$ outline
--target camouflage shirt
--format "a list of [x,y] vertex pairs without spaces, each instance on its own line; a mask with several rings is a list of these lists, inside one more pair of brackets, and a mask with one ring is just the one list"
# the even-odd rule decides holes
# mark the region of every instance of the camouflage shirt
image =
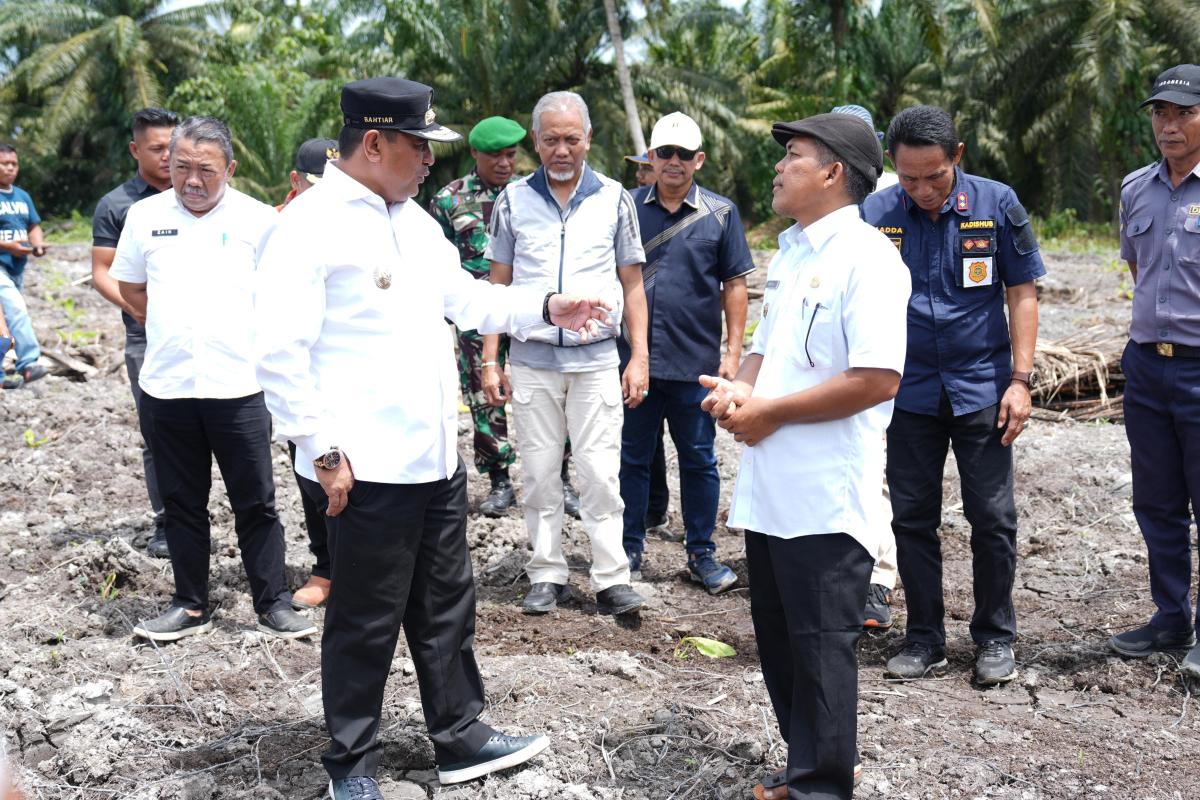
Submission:
[[442,227],[445,235],[458,248],[462,267],[477,278],[486,279],[490,272],[490,262],[484,255],[488,241],[487,227],[495,201],[503,187],[488,187],[474,169],[468,175],[453,181],[438,192],[430,203],[429,211]]

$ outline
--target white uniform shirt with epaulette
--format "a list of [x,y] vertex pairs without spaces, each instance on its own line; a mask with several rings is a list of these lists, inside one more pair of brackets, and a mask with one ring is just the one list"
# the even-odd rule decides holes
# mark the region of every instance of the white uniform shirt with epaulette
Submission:
[[[902,374],[906,349],[906,312],[911,289],[909,273],[889,239],[859,218],[857,207],[849,204],[802,229],[796,225],[779,235],[780,249],[769,268],[762,317],[756,327],[750,353],[763,357],[752,396],[775,398],[811,389],[851,368],[887,369]],[[728,525],[783,538],[842,532],[852,536],[875,558],[879,548],[878,536],[888,521],[879,502],[879,481],[883,471],[883,434],[892,416],[892,400],[848,417],[823,423],[788,423],[743,453]]]

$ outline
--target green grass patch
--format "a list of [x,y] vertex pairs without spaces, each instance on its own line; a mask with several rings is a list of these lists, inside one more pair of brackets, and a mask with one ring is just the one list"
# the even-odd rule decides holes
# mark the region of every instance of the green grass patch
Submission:
[[1041,250],[1049,252],[1063,252],[1087,255],[1105,255],[1119,251],[1119,239],[1116,227],[1112,223],[1080,222],[1074,209],[1066,209],[1062,211],[1056,211],[1045,217],[1034,216],[1032,220]]
[[90,217],[86,217],[77,210],[72,210],[69,217],[60,217],[43,221],[42,226],[46,241],[51,245],[86,244],[90,245],[92,241],[92,221]]

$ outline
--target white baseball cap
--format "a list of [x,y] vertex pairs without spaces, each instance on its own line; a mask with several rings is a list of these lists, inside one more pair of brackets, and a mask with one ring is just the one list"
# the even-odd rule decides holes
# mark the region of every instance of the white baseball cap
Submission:
[[661,146],[672,145],[689,150],[699,150],[702,144],[702,134],[699,126],[692,118],[680,112],[673,112],[659,119],[653,128],[649,148],[654,149]]

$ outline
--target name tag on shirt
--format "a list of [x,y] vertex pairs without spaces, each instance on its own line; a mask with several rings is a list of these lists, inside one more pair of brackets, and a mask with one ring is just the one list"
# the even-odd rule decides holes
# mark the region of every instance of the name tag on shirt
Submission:
[[992,256],[970,256],[962,258],[963,277],[962,284],[964,288],[993,285],[994,281],[994,261]]
[[152,237],[157,237],[174,236],[178,235],[178,229],[156,229],[152,231]]

